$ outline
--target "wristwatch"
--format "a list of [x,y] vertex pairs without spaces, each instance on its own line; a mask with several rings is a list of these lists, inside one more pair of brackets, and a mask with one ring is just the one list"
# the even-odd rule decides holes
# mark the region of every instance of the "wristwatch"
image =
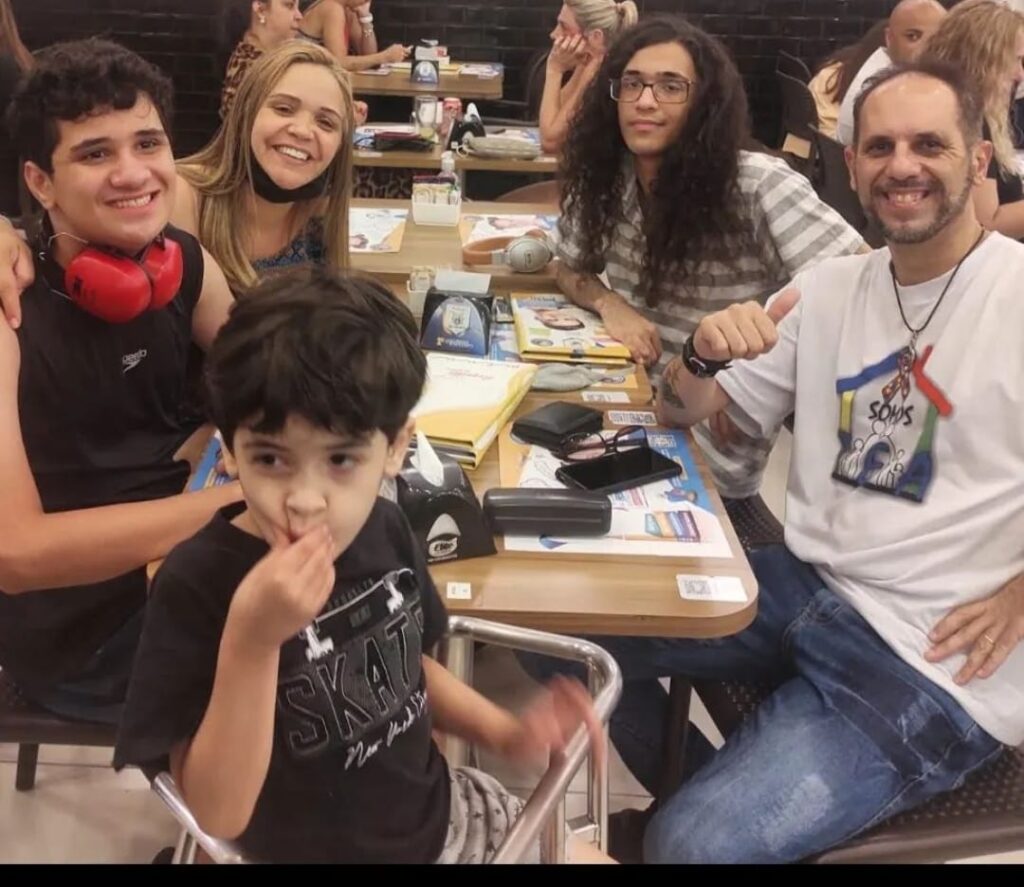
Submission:
[[694,337],[692,333],[683,346],[681,358],[684,365],[691,374],[697,378],[705,379],[714,377],[718,372],[731,367],[731,361],[716,361],[700,357],[695,350],[693,342]]

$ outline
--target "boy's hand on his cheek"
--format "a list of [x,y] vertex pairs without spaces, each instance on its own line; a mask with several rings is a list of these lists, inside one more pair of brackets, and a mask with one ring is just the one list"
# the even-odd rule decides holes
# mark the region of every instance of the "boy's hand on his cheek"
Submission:
[[596,716],[590,696],[578,681],[558,676],[535,698],[509,730],[496,751],[509,759],[545,762],[550,756],[562,753],[580,725],[585,724],[590,735],[593,751],[599,763],[603,761],[606,754],[604,732]]
[[278,531],[269,553],[253,567],[239,586],[232,601],[229,616],[235,636],[250,649],[266,652],[277,650],[286,641],[310,625],[326,604],[335,582],[334,547],[329,530],[325,526],[309,533],[293,543]]

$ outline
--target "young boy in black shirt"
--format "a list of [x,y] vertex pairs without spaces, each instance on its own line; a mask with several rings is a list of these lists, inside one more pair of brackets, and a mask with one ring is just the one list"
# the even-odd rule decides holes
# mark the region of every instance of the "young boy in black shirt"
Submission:
[[390,293],[370,281],[307,272],[272,279],[237,305],[208,355],[207,384],[211,413],[224,438],[227,467],[237,471],[246,502],[223,510],[203,530],[172,552],[155,579],[114,763],[168,766],[201,827],[214,836],[236,839],[258,860],[308,862],[483,862],[494,853],[522,805],[488,775],[469,769],[449,771],[432,738],[432,726],[512,757],[538,757],[560,748],[582,721],[602,740],[589,699],[581,686],[561,679],[521,719],[490,703],[428,656],[446,630],[446,614],[409,526],[397,506],[377,496],[383,479],[399,473],[413,429],[409,413],[421,395],[426,370],[411,314]]

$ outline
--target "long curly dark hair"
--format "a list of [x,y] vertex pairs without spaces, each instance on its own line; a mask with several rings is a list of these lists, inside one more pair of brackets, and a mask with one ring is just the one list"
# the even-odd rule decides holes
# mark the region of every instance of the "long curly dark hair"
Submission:
[[726,48],[715,38],[675,15],[646,18],[615,41],[584,97],[565,146],[561,164],[563,213],[569,216],[582,251],[579,270],[597,274],[603,269],[614,229],[621,218],[625,183],[621,166],[629,151],[621,134],[616,103],[609,97],[610,80],[620,77],[633,55],[648,46],[676,42],[686,49],[693,61],[697,78],[688,101],[689,112],[679,139],[665,152],[644,214],[643,229],[647,252],[642,258],[638,292],[650,306],[655,306],[668,288],[665,282],[689,279],[703,262],[716,260],[731,263],[753,237],[738,186],[739,150],[751,145],[747,101],[742,79]]

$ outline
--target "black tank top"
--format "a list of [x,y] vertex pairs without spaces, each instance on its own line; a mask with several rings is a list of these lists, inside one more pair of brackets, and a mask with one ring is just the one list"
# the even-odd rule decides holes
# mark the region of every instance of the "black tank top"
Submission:
[[[146,313],[126,324],[108,324],[78,308],[63,295],[63,271],[51,259],[36,257],[36,281],[22,297],[23,322],[18,334],[21,356],[18,396],[22,437],[44,510],[49,513],[162,498],[181,492],[188,478],[188,463],[174,460],[174,453],[197,426],[183,411],[193,312],[203,287],[204,260],[197,240],[184,232],[169,227],[166,233],[182,246],[185,274],[180,292],[164,310]],[[0,592],[0,664],[27,688],[47,686],[79,671],[93,653],[145,603],[145,574],[143,569],[93,586],[31,592],[11,597]]]

